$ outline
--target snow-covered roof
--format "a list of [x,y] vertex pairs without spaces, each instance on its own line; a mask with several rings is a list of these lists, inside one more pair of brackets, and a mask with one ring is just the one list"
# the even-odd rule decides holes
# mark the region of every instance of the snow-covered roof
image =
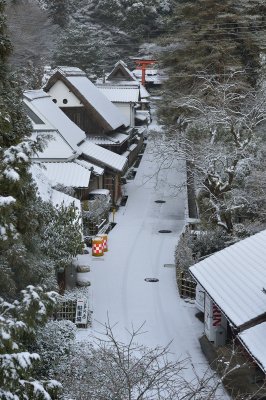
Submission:
[[142,121],[148,121],[150,120],[150,116],[149,111],[143,110],[136,110],[135,117],[137,120]]
[[80,216],[81,214],[81,202],[77,199],[52,188],[52,185],[50,181],[44,173],[44,169],[38,164],[31,164],[30,171],[35,182],[37,186],[38,193],[42,200],[52,202],[53,205],[56,206],[63,204],[66,206],[74,205],[77,209]]
[[89,136],[86,140],[97,145],[114,145],[114,141],[113,141],[107,136]]
[[76,159],[73,161],[79,165],[84,166],[82,167],[86,168],[97,175],[103,175],[104,171],[104,169],[100,167],[96,166],[96,165],[84,160]]
[[243,345],[256,361],[263,371],[266,373],[266,322],[264,322],[239,333],[238,336]]
[[263,292],[263,285],[265,288],[266,276],[266,230],[254,235],[226,248],[190,267],[190,271],[195,278],[218,306],[229,320],[237,327],[249,322],[261,315],[266,314],[266,296]]
[[[150,83],[157,84],[162,84],[165,79],[165,76],[161,75],[158,69],[146,69],[145,74],[145,81]],[[141,80],[142,76],[142,70],[140,69],[136,69],[132,71],[133,74],[136,79]]]
[[80,188],[81,187],[88,188],[89,184],[91,172],[86,168],[74,162],[65,162],[67,163],[59,162],[58,163],[52,162],[47,163],[42,163],[42,166],[44,166],[43,172],[45,176],[46,176],[53,186],[60,184],[66,187]]
[[85,73],[77,68],[65,67],[59,67],[45,85],[45,90],[49,90],[53,85],[56,80],[62,79],[63,81],[75,94],[85,106],[88,105],[93,108],[98,115],[103,119],[108,126],[110,130],[114,130],[121,126],[126,126],[128,125],[123,115],[86,76]]
[[130,81],[130,80],[134,81],[135,79],[134,75],[131,72],[124,61],[120,60],[115,64],[115,65],[112,71],[107,75],[106,79],[109,80],[125,80]]
[[42,160],[65,161],[71,159],[76,152],[65,140],[59,132],[55,130],[51,131],[46,131],[44,132],[34,131],[31,136],[31,139],[35,141],[39,136],[48,138],[46,141],[46,145],[43,151],[39,151],[30,158],[34,161],[35,160],[41,161]]
[[59,66],[58,69],[69,76],[86,76],[86,73],[79,68],[78,67],[68,66]]
[[108,136],[113,142],[113,143],[117,144],[121,144],[125,142],[129,137],[129,135],[127,134],[125,134],[117,132],[118,133],[109,134]]
[[74,206],[77,210],[79,215],[81,215],[81,204],[80,200],[54,189],[52,189],[52,191],[51,200],[54,206],[57,207],[63,205],[66,207]]
[[[24,92],[24,101],[27,106],[35,113],[42,118],[48,121],[51,126],[60,132],[60,133],[73,149],[77,151],[77,145],[86,138],[85,133],[74,123],[70,120],[58,106],[54,104],[50,96],[42,90],[30,90]],[[38,130],[42,130],[42,124],[38,125]],[[35,124],[35,131],[37,128]]]
[[151,96],[150,95],[150,94],[145,87],[141,84],[140,85],[140,93],[141,99],[146,99]]
[[111,102],[124,103],[135,103],[139,101],[140,99],[140,90],[139,88],[135,86],[115,85],[106,84],[104,85],[99,85],[97,86],[100,90]]
[[94,144],[86,140],[86,141],[81,144],[80,147],[81,152],[90,159],[97,163],[98,162],[115,170],[121,172],[123,171],[127,163],[127,158]]
[[97,136],[88,136],[86,140],[92,143],[99,145],[114,145],[121,144],[126,141],[129,137],[129,135],[120,133],[115,133],[113,134]]

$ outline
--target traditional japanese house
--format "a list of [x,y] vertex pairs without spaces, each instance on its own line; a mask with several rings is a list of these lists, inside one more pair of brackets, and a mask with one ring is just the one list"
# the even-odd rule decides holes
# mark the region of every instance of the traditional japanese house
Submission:
[[204,314],[204,328],[206,337],[217,346],[224,345],[227,339],[234,337],[242,344],[261,369],[266,373],[266,267],[265,263],[266,257],[266,230],[238,242],[210,256],[190,267],[190,272],[200,286],[201,303]]

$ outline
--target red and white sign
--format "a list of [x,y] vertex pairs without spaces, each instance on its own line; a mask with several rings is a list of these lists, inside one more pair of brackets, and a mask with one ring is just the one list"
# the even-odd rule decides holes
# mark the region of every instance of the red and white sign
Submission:
[[212,315],[213,321],[213,326],[218,327],[216,326],[221,326],[221,321],[222,317],[221,312],[217,306],[213,303],[213,317]]

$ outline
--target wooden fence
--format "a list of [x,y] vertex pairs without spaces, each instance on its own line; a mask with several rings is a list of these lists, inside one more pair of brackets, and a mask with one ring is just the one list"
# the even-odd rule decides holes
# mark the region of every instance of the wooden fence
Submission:
[[178,270],[177,271],[177,282],[179,293],[181,298],[188,298],[195,299],[196,291],[196,283],[186,271]]

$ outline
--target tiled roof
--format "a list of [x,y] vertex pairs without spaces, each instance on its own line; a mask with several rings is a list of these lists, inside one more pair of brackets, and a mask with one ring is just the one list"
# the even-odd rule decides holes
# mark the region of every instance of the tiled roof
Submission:
[[47,177],[44,173],[44,168],[41,167],[42,164],[32,163],[30,169],[30,171],[35,182],[37,186],[38,194],[42,199],[44,201],[53,202],[51,203],[55,206],[61,205],[62,203],[66,206],[71,206],[74,202],[74,206],[78,209],[78,214],[81,215],[81,205],[80,200],[54,189],[51,188],[51,183]]
[[[84,140],[86,136],[84,132],[75,124],[70,120],[58,106],[54,104],[50,96],[42,90],[30,90],[24,92],[24,101],[26,105],[42,119],[49,121],[49,126],[59,131],[60,133],[71,146],[75,151],[77,148],[77,144]],[[38,125],[34,125],[34,129],[42,130],[43,124]]]
[[75,155],[75,151],[73,149],[65,140],[59,132],[55,130],[51,131],[34,131],[31,136],[31,139],[35,141],[39,137],[46,139],[46,144],[43,151],[39,151],[31,157],[32,160],[36,160],[40,161],[42,160],[65,161],[71,158]]
[[191,273],[210,296],[230,321],[238,328],[242,325],[261,315],[266,314],[266,296],[262,289],[266,284],[266,230],[254,235],[226,248],[190,267]]
[[[124,61],[120,60],[115,64],[115,65],[112,71],[108,74],[106,78],[111,80],[112,79],[116,80],[120,78],[119,71],[120,69],[120,75],[122,72],[122,78],[128,80],[135,80],[135,78],[134,76],[129,69]],[[118,73],[118,77],[117,75]]]
[[51,183],[54,186],[58,184],[64,185],[66,187],[74,187],[79,188],[83,187],[85,188],[89,186],[90,177],[91,173],[89,170],[74,162],[69,162],[65,163],[61,162],[55,163],[57,162],[41,163],[45,168],[43,169],[43,173],[48,179]]
[[82,95],[93,107],[101,116],[105,119],[112,129],[116,129],[123,125],[128,126],[123,115],[102,93],[87,77],[83,76],[67,76],[67,78],[70,82]]
[[103,175],[104,171],[104,169],[100,167],[96,166],[96,165],[84,160],[76,159],[73,161],[79,165],[84,166],[82,167],[86,168],[92,172],[93,172],[97,175]]
[[107,84],[109,85],[99,85],[97,86],[102,93],[112,102],[127,103],[135,103],[139,101],[140,97],[140,90],[138,87],[132,86],[113,85]]
[[127,126],[127,122],[123,115],[92,82],[88,79],[85,73],[81,69],[70,67],[58,67],[45,85],[45,90],[49,90],[55,80],[62,80],[71,90],[75,91],[75,95],[83,102],[85,106],[88,105],[93,108],[102,120],[108,125],[110,130],[114,130],[123,125]]
[[80,149],[84,155],[88,157],[92,162],[94,161],[106,166],[110,167],[110,168],[120,172],[122,172],[125,167],[127,163],[127,158],[124,157],[113,152],[103,148],[88,141],[86,141],[80,145]]
[[114,145],[121,144],[127,140],[129,136],[125,134],[119,133],[116,133],[112,134],[97,136],[88,136],[86,140],[97,145]]

